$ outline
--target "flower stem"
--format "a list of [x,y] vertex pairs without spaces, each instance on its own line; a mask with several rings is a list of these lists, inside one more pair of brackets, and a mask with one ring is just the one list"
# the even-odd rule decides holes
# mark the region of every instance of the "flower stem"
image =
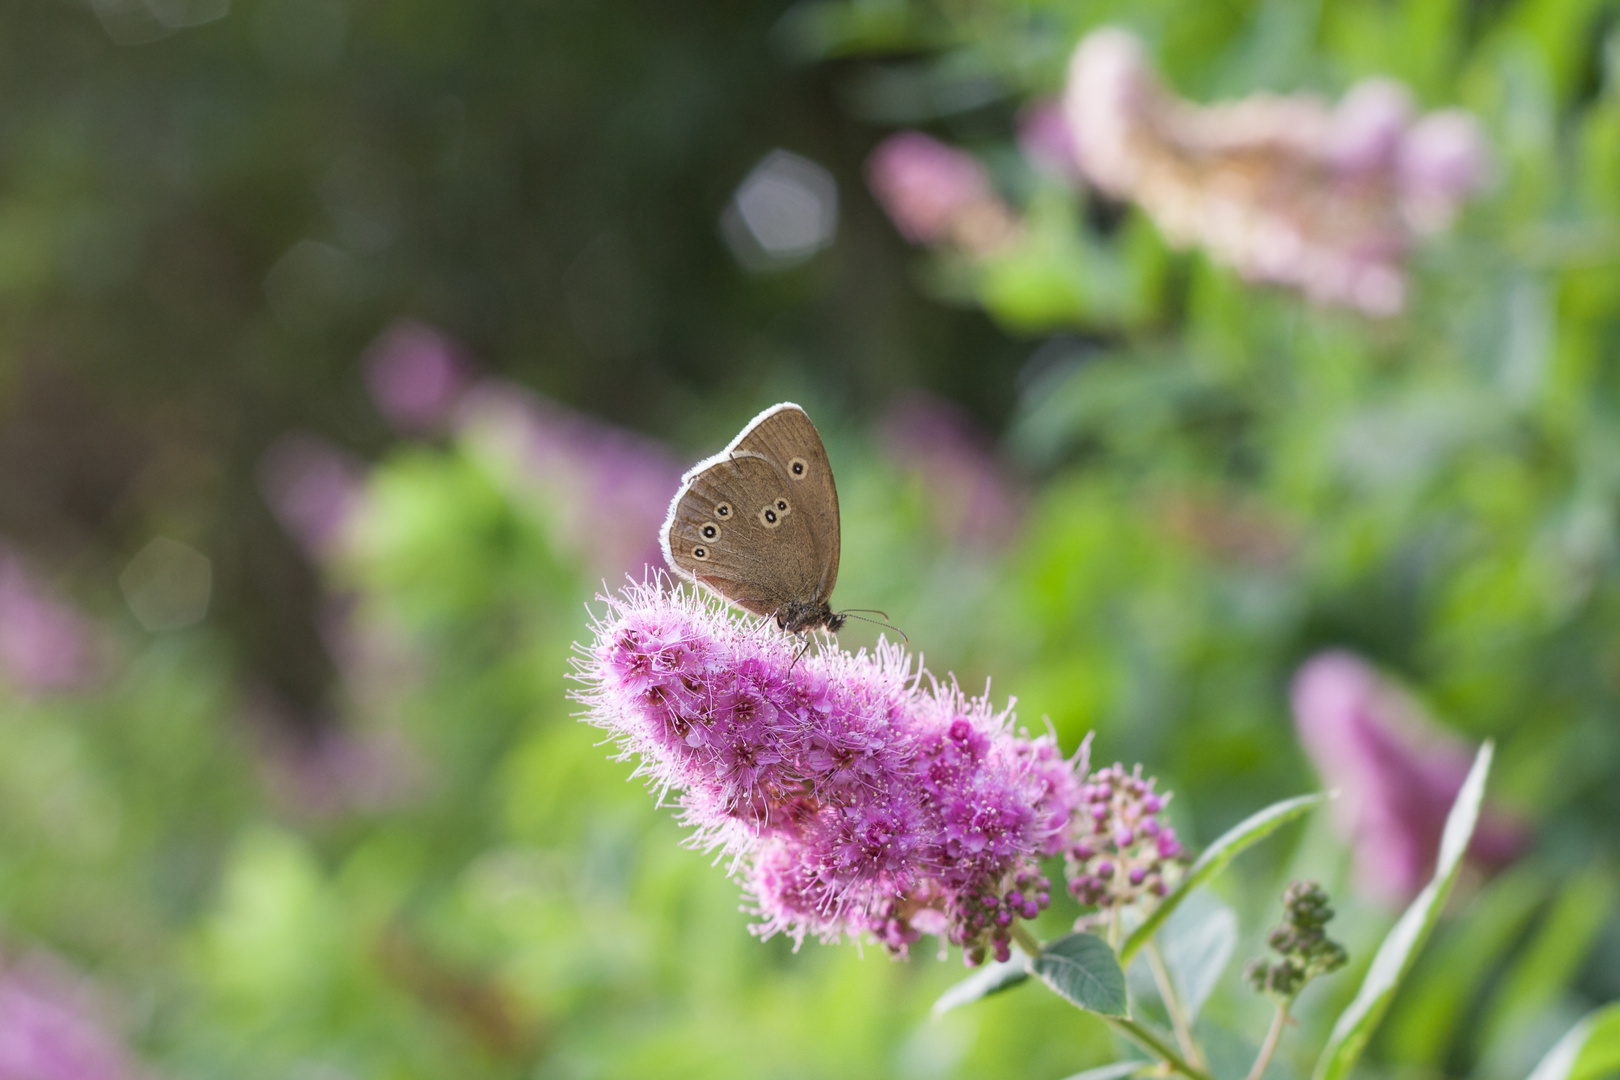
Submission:
[[1145,948],[1146,956],[1161,998],[1171,1021],[1177,1041],[1185,1058],[1196,1067],[1207,1070],[1208,1065],[1193,1033],[1191,1021],[1176,992],[1168,970],[1156,942],[1150,939]]
[[1015,943],[1023,950],[1032,962],[1042,951],[1042,944],[1034,937],[1023,923],[1015,920],[1010,929],[1010,935]]
[[1247,1080],[1261,1080],[1278,1046],[1288,1018],[1289,1000],[1280,1001],[1266,1037]]
[[1213,1080],[1207,1072],[1190,1064],[1178,1054],[1164,1038],[1150,1028],[1129,1017],[1100,1016],[1105,1022],[1161,1059],[1172,1071],[1190,1080]]

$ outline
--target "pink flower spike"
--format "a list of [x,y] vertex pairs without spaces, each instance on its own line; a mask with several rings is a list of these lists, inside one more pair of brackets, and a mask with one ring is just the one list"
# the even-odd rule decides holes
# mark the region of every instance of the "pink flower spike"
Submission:
[[891,643],[854,655],[827,647],[798,658],[799,641],[738,620],[715,598],[671,588],[662,574],[613,596],[576,663],[586,721],[606,729],[660,795],[672,792],[696,844],[728,854],[755,906],[757,934],[833,938],[864,935],[901,954],[923,933],[938,933],[972,956],[1003,953],[1011,924],[1051,894],[1036,860],[1069,847],[1084,762],[1059,758],[1049,735],[1034,739],[1013,732],[1011,713],[962,694],[952,682],[937,683]]
[[[1294,680],[1292,694],[1297,733],[1328,787],[1340,790],[1333,806],[1335,824],[1352,847],[1358,888],[1377,900],[1393,905],[1411,900],[1432,873],[1445,820],[1468,771],[1472,755],[1467,743],[1436,728],[1411,698],[1379,676],[1368,664],[1348,652],[1322,652],[1302,666]],[[1469,852],[1476,862],[1497,868],[1517,857],[1529,841],[1526,828],[1487,804]]]
[[1373,77],[1355,85],[1335,107],[1311,95],[1257,93],[1236,101],[1202,104],[1180,99],[1160,82],[1136,37],[1119,28],[1102,28],[1082,39],[1072,56],[1063,104],[1084,181],[1107,195],[1139,204],[1174,248],[1200,247],[1246,280],[1295,287],[1316,302],[1351,306],[1374,318],[1397,315],[1406,305],[1406,261],[1421,236],[1446,226],[1463,200],[1477,190],[1487,169],[1485,147],[1472,116],[1455,109],[1414,119],[1410,93],[1395,80]]

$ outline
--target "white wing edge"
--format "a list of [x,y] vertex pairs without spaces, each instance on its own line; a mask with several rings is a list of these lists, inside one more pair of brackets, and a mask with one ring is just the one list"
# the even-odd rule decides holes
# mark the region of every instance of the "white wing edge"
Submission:
[[659,544],[669,570],[676,578],[695,584],[699,584],[693,575],[681,569],[675,561],[669,540],[678,505],[690,486],[690,473],[683,477],[683,482],[672,500],[667,514],[659,535]]
[[781,411],[790,409],[805,412],[800,406],[791,402],[782,402],[767,408],[754,417],[723,450],[696,463],[683,474],[680,486],[671,501],[659,537],[659,544],[668,566],[677,577],[693,584],[702,585],[694,576],[680,568],[675,561],[669,541],[669,537],[680,501],[688,491],[694,478],[714,465],[733,457],[735,449],[758,425],[771,416]]

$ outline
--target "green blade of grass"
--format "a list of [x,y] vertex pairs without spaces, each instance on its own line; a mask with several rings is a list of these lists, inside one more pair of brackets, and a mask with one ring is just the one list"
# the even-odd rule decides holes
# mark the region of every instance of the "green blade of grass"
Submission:
[[1590,1013],[1574,1026],[1545,1056],[1530,1075],[1529,1080],[1599,1080],[1620,1071],[1620,1003],[1611,1003]]
[[1493,752],[1493,745],[1488,740],[1481,748],[1446,820],[1434,877],[1401,916],[1379,947],[1355,998],[1338,1019],[1314,1071],[1313,1080],[1343,1080],[1350,1074],[1385,1013],[1416,955],[1435,926],[1461,865],[1478,819]]

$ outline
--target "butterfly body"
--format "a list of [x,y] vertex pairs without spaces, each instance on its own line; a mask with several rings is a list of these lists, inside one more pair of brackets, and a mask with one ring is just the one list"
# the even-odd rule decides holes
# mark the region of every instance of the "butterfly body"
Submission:
[[839,510],[830,464],[818,432],[802,409],[788,402],[763,411],[723,451],[689,469],[671,504],[660,540],[668,563],[681,577],[706,587],[748,611],[773,618],[782,629],[796,633],[822,628],[837,632],[845,617],[832,611],[828,602],[837,578],[840,544]]

